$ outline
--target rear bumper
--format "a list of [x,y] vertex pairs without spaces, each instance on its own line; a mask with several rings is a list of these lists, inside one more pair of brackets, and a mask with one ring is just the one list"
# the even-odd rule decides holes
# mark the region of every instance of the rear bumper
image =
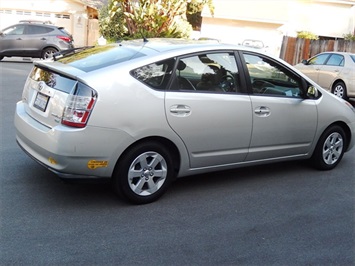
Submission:
[[31,157],[36,161],[61,177],[66,178],[107,178],[112,176],[112,173],[118,158],[125,148],[133,141],[131,137],[124,132],[105,128],[88,126],[85,128],[79,129],[67,127],[60,124],[52,128],[46,127],[28,115],[25,111],[25,106],[22,102],[18,102],[16,106],[15,118],[16,140],[19,146]]

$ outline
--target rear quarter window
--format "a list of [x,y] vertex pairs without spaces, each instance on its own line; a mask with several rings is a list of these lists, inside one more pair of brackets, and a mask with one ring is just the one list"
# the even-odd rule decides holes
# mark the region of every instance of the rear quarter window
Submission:
[[172,74],[173,67],[176,59],[168,59],[140,67],[131,71],[130,74],[135,78],[145,84],[154,89],[160,90],[164,90],[166,89]]

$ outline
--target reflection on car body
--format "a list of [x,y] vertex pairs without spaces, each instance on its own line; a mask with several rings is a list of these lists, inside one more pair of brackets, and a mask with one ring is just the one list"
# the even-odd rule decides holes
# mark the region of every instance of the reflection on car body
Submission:
[[17,103],[15,116],[16,138],[23,150],[40,163],[63,178],[74,177],[111,178],[114,190],[124,198],[135,203],[147,203],[158,199],[167,189],[174,178],[232,168],[297,159],[308,159],[317,169],[332,170],[341,160],[344,153],[354,147],[355,121],[354,108],[345,101],[330,94],[304,75],[283,61],[246,47],[175,39],[152,39],[147,42],[137,40],[86,49],[60,58],[56,61],[35,62],[33,69],[25,84],[21,101]]

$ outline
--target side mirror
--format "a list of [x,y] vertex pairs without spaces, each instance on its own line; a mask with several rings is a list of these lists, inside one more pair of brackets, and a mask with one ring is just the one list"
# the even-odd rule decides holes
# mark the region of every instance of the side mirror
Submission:
[[309,86],[307,90],[307,96],[310,98],[317,98],[318,96],[318,90],[313,86]]
[[308,63],[309,62],[305,59],[304,58],[301,62],[302,64],[307,65]]

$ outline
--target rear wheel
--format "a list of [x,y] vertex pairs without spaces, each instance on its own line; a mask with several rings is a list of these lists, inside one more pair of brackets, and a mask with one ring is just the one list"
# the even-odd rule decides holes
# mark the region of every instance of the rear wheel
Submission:
[[0,62],[4,57],[5,56],[0,56]]
[[313,154],[312,159],[314,165],[317,169],[324,170],[330,170],[336,167],[341,160],[345,151],[346,145],[346,139],[344,131],[341,127],[337,126],[330,127],[323,133],[318,142],[315,150]]
[[52,58],[54,54],[58,52],[58,50],[52,47],[47,47],[49,48],[45,48],[42,53],[42,59],[47,59]]
[[156,142],[147,142],[135,146],[128,150],[122,157],[117,165],[113,175],[113,186],[118,195],[131,202],[137,204],[144,204],[152,202],[156,200],[164,194],[168,188],[174,176],[173,162],[168,150],[163,146]]
[[341,81],[336,82],[333,86],[332,91],[332,93],[335,95],[343,99],[347,99],[347,93],[345,84]]

